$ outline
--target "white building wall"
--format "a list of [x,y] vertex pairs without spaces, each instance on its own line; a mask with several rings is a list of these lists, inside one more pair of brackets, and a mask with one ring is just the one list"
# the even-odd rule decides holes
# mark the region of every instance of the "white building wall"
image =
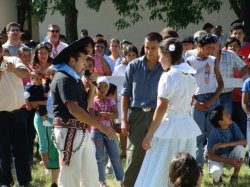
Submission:
[[[78,33],[83,27],[89,31],[89,35],[93,37],[98,33],[104,34],[105,39],[109,40],[113,37],[116,37],[121,40],[126,39],[131,40],[139,49],[142,44],[144,38],[147,33],[154,31],[158,32],[162,30],[165,26],[164,22],[156,21],[148,21],[149,15],[149,11],[144,11],[144,20],[138,23],[134,26],[118,32],[113,23],[119,18],[111,1],[105,1],[98,12],[88,9],[82,0],[77,0],[76,6],[79,12],[78,15]],[[229,27],[230,23],[237,19],[236,15],[234,13],[230,8],[228,1],[223,1],[223,5],[219,13],[214,13],[210,15],[204,14],[204,21],[196,25],[191,23],[186,29],[177,31],[180,36],[185,35],[192,35],[195,31],[199,30],[203,27],[204,23],[209,22],[215,25],[222,25],[224,32],[227,33],[229,32]],[[64,17],[57,13],[54,14],[48,13],[46,17],[44,22],[39,25],[40,31],[40,40],[43,40],[47,33],[47,28],[49,24],[53,23],[58,24],[61,28],[61,33],[65,35]],[[180,12],[184,16],[186,15]]]
[[2,31],[5,26],[6,28],[6,25],[10,22],[14,22],[12,21],[16,22],[17,20],[17,13],[16,0],[0,0],[0,32]]

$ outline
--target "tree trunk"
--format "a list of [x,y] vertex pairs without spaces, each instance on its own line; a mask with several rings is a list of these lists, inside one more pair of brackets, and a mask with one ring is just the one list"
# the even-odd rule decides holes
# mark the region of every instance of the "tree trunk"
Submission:
[[77,23],[78,11],[75,6],[75,0],[72,0],[72,3],[70,3],[67,13],[65,15],[65,21],[66,35],[67,41],[69,44],[78,39],[77,27]]
[[250,42],[250,15],[248,11],[250,10],[250,4],[249,0],[244,0],[243,6],[244,8],[243,7],[244,12],[244,16],[243,21],[244,19],[245,32],[246,36],[245,37],[248,42]]

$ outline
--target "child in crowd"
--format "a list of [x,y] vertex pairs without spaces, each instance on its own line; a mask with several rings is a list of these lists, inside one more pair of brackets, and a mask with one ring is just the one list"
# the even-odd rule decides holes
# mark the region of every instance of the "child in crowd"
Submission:
[[220,104],[218,99],[223,89],[224,85],[222,77],[219,68],[219,64],[214,56],[210,56],[213,51],[215,46],[216,38],[210,34],[206,33],[199,36],[197,40],[198,44],[197,50],[195,54],[185,59],[185,62],[194,68],[198,72],[194,75],[198,87],[193,98],[191,113],[192,116],[200,128],[202,133],[201,135],[197,137],[197,146],[198,150],[196,158],[197,164],[203,169],[204,161],[203,153],[204,151],[204,144],[206,140],[209,136],[212,126],[208,119],[208,113],[215,107]]
[[250,79],[249,77],[246,81],[245,79],[242,89],[242,107],[247,116],[247,129],[246,136],[248,148],[248,164],[250,168]]
[[[39,151],[41,155],[44,167],[45,167],[47,173],[49,168],[51,175],[51,187],[57,187],[57,182],[59,174],[59,155],[57,149],[56,149],[52,140],[52,126],[46,126],[42,125],[43,121],[42,122],[42,117],[38,115],[35,115],[34,122],[34,124],[37,134],[39,138]],[[48,93],[47,96],[46,108],[47,112],[47,120],[51,123],[52,123],[54,118],[53,111],[53,104],[50,89],[50,85],[52,81],[55,74],[55,72],[52,68],[48,68],[46,72],[45,92]]]
[[122,56],[119,54],[120,50],[120,41],[116,38],[112,38],[110,41],[109,50],[110,48],[111,55],[109,57],[113,60],[115,67],[118,64],[120,64],[122,60]]
[[[117,101],[117,86],[111,83],[109,85],[109,89],[107,93],[106,97],[115,101]],[[108,161],[106,167],[106,174],[111,175],[109,176],[113,176],[113,168],[110,160],[108,157]],[[115,123],[116,120],[112,120],[113,122],[113,127],[117,133],[120,133],[120,129],[121,131],[119,124]]]
[[[99,174],[100,187],[106,187],[105,164],[105,156],[104,147],[111,161],[114,171],[117,180],[121,182],[122,187],[123,175],[123,169],[119,155],[119,151],[117,143],[115,139],[110,139],[104,134],[97,129],[92,128],[92,138],[95,144],[96,148],[96,156]],[[97,117],[98,121],[102,123],[103,125],[111,127],[114,125],[112,121],[118,117],[117,107],[115,101],[111,99],[106,96],[108,92],[109,86],[109,82],[106,77],[98,77],[97,82],[98,89],[97,90],[97,95],[94,100],[93,105],[93,109],[89,110],[91,114]]]
[[138,57],[138,51],[136,47],[132,45],[127,45],[124,50],[124,60],[122,61],[120,65],[116,66],[112,75],[113,76],[124,76],[125,74],[126,68],[129,63]]
[[31,83],[26,84],[25,89],[25,96],[27,109],[29,110],[33,108],[32,106],[32,102],[37,101],[45,101],[45,104],[43,105],[39,105],[38,108],[36,108],[37,111],[41,117],[44,126],[52,126],[52,125],[47,119],[47,113],[46,104],[45,91],[42,82],[42,74],[38,72],[31,72]]
[[214,184],[222,185],[223,183],[222,179],[223,171],[223,166],[229,166],[234,168],[234,172],[230,180],[230,184],[234,187],[238,186],[238,174],[243,163],[245,155],[245,151],[244,146],[246,145],[246,141],[242,133],[237,125],[232,121],[231,117],[227,111],[226,111],[222,105],[219,105],[212,110],[209,115],[209,119],[214,127],[211,131],[208,141],[208,156],[209,162],[208,160],[209,172],[213,178]]
[[172,187],[198,187],[201,185],[202,179],[202,175],[197,164],[195,158],[187,152],[180,152],[175,156],[171,162],[169,170],[169,174],[170,182],[172,183]]
[[[138,57],[138,52],[137,48],[133,45],[132,44],[128,44],[124,49],[124,57],[121,63],[117,67],[116,65],[113,73],[112,76],[125,76],[125,72],[128,64],[132,61]],[[118,115],[118,119],[116,122],[118,125],[119,127],[121,123],[121,94],[122,84],[120,84],[117,89],[117,101]],[[127,141],[127,137],[120,133],[120,142],[122,151],[121,156],[121,158],[126,158],[126,151]]]

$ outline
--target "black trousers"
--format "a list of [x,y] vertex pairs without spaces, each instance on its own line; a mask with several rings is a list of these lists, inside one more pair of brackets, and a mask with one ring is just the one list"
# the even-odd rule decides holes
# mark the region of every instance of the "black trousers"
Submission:
[[20,110],[16,111],[10,112],[0,111],[0,186],[3,185],[10,186],[13,182],[11,171],[11,165],[13,160],[14,167],[16,171],[17,180],[20,185],[24,185],[31,181],[31,173],[29,163],[29,159],[28,140],[26,124],[26,119],[23,114],[24,113]]
[[23,108],[21,109],[23,113],[25,118],[27,121],[27,128],[26,126],[27,130],[28,143],[29,153],[29,162],[32,163],[33,163],[33,154],[34,146],[34,142],[36,135],[36,131],[34,125],[34,118],[36,110],[32,109],[34,110],[28,110],[25,108]]

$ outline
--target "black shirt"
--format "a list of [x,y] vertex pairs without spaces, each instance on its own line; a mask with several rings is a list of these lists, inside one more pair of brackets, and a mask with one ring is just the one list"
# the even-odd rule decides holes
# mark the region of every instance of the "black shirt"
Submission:
[[25,91],[30,93],[29,101],[44,101],[46,100],[45,95],[45,93],[43,85],[38,85],[26,84],[24,90],[25,88]]
[[87,93],[85,92],[83,84],[81,80],[79,79],[78,83],[73,77],[68,74],[64,72],[57,72],[55,75],[51,84],[51,89],[50,87],[53,103],[53,108],[54,108],[53,112],[55,116],[55,117],[66,118],[75,118],[69,112],[67,107],[66,106],[66,102],[69,101],[76,101],[80,107],[87,111]]

